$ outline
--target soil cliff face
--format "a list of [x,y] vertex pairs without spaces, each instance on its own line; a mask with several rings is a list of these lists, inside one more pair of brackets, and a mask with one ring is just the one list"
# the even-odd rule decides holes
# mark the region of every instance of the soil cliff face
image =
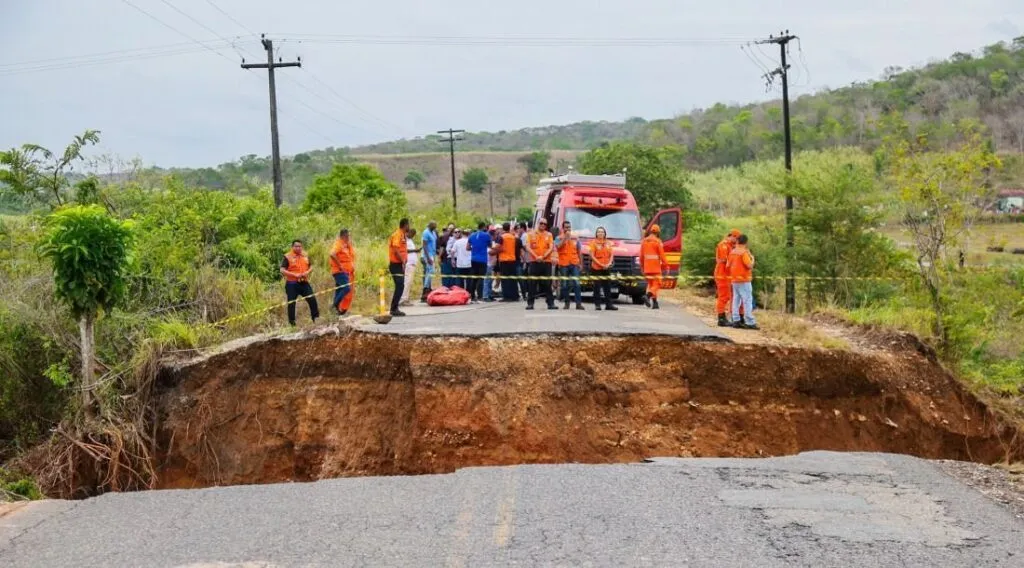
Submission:
[[343,476],[448,472],[464,466],[564,462],[627,462],[655,456],[770,456],[815,449],[900,452],[925,457],[991,462],[1024,454],[1016,432],[1001,424],[936,363],[911,348],[896,353],[833,351],[684,341],[676,338],[545,338],[537,339],[403,338],[353,332],[310,337],[268,340],[162,371],[158,404],[158,486],[163,488],[311,480]]

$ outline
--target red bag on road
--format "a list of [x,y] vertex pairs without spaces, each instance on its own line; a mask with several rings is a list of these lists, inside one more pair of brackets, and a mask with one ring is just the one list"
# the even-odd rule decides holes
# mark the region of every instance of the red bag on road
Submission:
[[427,296],[427,304],[431,306],[440,306],[463,305],[468,304],[470,300],[470,296],[469,292],[460,287],[454,286],[450,288],[442,287],[433,291]]

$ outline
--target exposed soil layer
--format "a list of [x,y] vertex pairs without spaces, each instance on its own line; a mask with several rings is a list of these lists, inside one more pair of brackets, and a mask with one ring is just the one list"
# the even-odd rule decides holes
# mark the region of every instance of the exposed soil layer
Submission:
[[1024,457],[1024,442],[931,359],[913,348],[887,353],[838,351],[685,341],[677,338],[422,339],[345,332],[290,340],[272,339],[162,371],[159,388],[158,420],[159,488],[312,480],[343,476],[450,472],[463,466],[567,462],[599,463],[636,461],[653,456],[770,456],[816,449],[899,452],[923,457],[987,462]]

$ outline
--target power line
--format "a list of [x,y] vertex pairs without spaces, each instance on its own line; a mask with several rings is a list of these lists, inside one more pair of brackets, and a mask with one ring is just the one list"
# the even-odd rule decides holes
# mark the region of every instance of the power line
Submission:
[[211,0],[206,0],[207,3],[229,19],[239,27],[245,30],[254,36],[258,35],[246,26],[237,20]]
[[701,38],[657,37],[577,37],[555,36],[390,36],[368,35],[293,34],[281,34],[315,43],[379,44],[384,45],[483,45],[537,47],[558,46],[578,46],[585,47],[618,46],[656,47],[692,45],[737,44],[749,42],[752,38]]
[[55,57],[11,63],[0,63],[0,69],[21,66],[30,66],[42,64],[53,64],[71,62],[79,60],[113,56],[118,56],[150,52],[180,49],[180,48],[193,45],[192,42],[181,42],[179,43],[139,48],[124,49],[99,52],[88,54]]
[[[764,65],[762,61],[755,56],[749,46],[753,44],[749,43],[745,45],[740,46],[741,50],[754,65],[758,68],[762,75],[766,75],[770,73],[770,69]],[[769,87],[766,83],[766,91]]]
[[[236,63],[226,56],[184,33],[135,5],[128,0],[121,0],[161,24],[232,63]],[[276,171],[274,175],[275,191],[275,198],[279,199],[282,193],[279,159],[280,161],[276,130],[276,116],[273,117],[273,147],[275,158]],[[234,46],[234,43],[224,38],[217,32],[164,0],[160,1],[212,33],[222,41]],[[305,123],[292,117],[295,122],[301,126],[329,141],[327,136]],[[275,64],[271,62],[273,66],[288,66],[291,64]],[[276,115],[276,103],[274,107],[272,114]],[[272,99],[276,98],[272,94]]]
[[134,4],[129,0],[121,0],[126,4],[162,25],[195,43],[205,48],[215,54],[233,64],[236,63],[223,54],[204,43],[196,39],[181,31]]
[[[161,2],[180,14],[198,25],[223,41],[227,42],[232,45],[233,48],[238,49],[233,41],[228,40],[217,32],[199,20],[175,6],[166,0],[161,0]],[[246,51],[243,47],[242,51]]]
[[[311,111],[337,123],[347,128],[357,130],[369,134],[376,134],[360,127],[346,122],[329,113],[314,107],[300,97],[292,96],[297,102]],[[310,89],[305,85],[294,78],[289,76],[283,76],[300,88],[303,89],[312,95],[326,102],[331,103],[321,95]]]
[[[187,54],[200,53],[206,50],[206,46],[198,47],[183,48],[158,52],[134,54],[86,59],[80,59],[69,61],[29,66],[25,63],[19,64],[13,64],[8,68],[0,68],[0,76],[43,71],[60,70],[132,61]],[[16,67],[13,65],[21,65]]]
[[807,65],[803,50],[802,49],[802,43],[800,38],[796,38],[797,45],[798,49],[798,55],[801,66],[806,77],[804,81],[803,86],[811,86],[811,72],[809,66]]
[[[286,108],[281,108],[279,104],[279,113],[283,115],[288,116],[290,120],[314,134],[322,138],[330,144],[335,145],[336,141],[321,131],[311,126],[307,123],[301,120],[289,110]],[[249,72],[247,75],[259,80],[254,73]]]
[[404,136],[409,133],[405,129],[376,116],[363,109],[353,101],[342,95],[329,85],[307,70],[307,72],[314,81],[325,88],[336,97],[347,104],[359,113],[368,119],[375,122],[380,125],[393,130]]

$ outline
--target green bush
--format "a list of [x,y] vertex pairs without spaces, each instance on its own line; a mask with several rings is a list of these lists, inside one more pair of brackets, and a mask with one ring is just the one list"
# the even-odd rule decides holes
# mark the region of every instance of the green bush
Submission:
[[6,497],[12,497],[30,500],[38,500],[44,497],[35,482],[31,479],[12,472],[4,468],[0,467],[0,501],[3,501],[3,493],[7,494]]
[[0,459],[13,447],[23,448],[36,441],[61,419],[63,412],[67,408],[69,391],[49,379],[46,372],[55,366],[65,365],[69,353],[32,320],[33,314],[23,315],[0,307]]

